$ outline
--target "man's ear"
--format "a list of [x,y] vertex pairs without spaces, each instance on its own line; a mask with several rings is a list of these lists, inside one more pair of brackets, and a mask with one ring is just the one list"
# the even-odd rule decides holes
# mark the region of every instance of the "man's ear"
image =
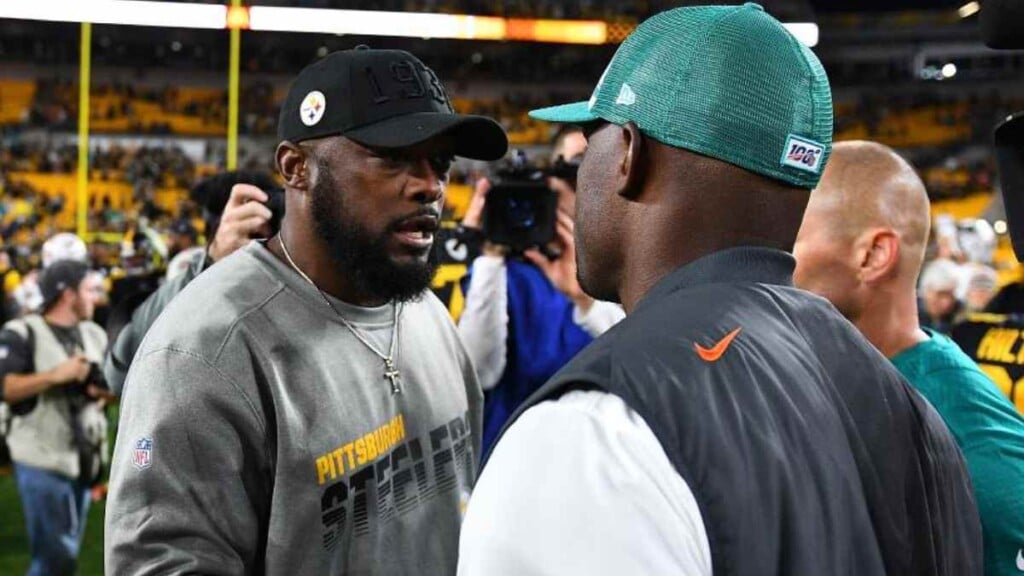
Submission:
[[879,228],[865,231],[858,242],[860,262],[860,278],[866,283],[874,283],[895,276],[898,272],[901,255],[900,237],[894,230],[887,228]]
[[57,301],[59,305],[66,305],[74,301],[74,299],[78,297],[77,290],[76,288],[71,288],[69,287],[62,291],[60,296]]
[[643,163],[643,136],[634,122],[631,121],[620,127],[620,145],[624,151],[617,174],[620,178],[619,195],[628,200],[633,200],[638,197],[642,189],[644,176]]
[[296,144],[289,141],[281,141],[276,150],[275,159],[277,168],[288,187],[300,190],[310,190],[310,180],[309,169],[310,159],[305,150]]

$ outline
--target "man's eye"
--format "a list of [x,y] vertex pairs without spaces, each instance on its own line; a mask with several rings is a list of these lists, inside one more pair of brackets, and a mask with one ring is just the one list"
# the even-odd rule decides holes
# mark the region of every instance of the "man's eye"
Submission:
[[381,153],[379,156],[384,164],[389,167],[400,167],[405,163],[405,159],[400,156],[395,154]]
[[593,121],[581,125],[582,132],[585,139],[589,141],[592,136],[598,129],[602,127],[603,123],[599,121]]
[[431,162],[433,169],[441,176],[446,176],[450,170],[454,160],[453,157],[447,156],[440,156],[434,158]]

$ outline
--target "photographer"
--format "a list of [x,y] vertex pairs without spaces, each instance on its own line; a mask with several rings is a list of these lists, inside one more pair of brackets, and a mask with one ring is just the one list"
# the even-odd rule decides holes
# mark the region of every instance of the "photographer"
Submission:
[[[596,301],[581,290],[576,275],[575,245],[573,237],[575,202],[574,179],[550,177],[547,185],[557,195],[556,238],[543,254],[539,249],[526,250],[520,259],[509,257],[507,247],[485,243],[481,256],[476,259],[464,284],[466,295],[465,309],[459,320],[459,332],[475,365],[485,396],[482,455],[486,454],[505,421],[523,401],[591,341],[624,317],[621,307],[610,303]],[[557,134],[553,143],[552,158],[556,163],[560,158],[570,166],[576,166],[586,147],[586,141],[579,127],[567,127]],[[482,228],[490,182],[481,179],[462,223],[463,229],[478,230]]]
[[39,279],[43,302],[42,314],[32,314],[7,323],[0,333],[0,384],[3,400],[9,404],[14,415],[7,438],[27,526],[32,558],[30,574],[74,574],[90,501],[90,488],[100,480],[103,462],[107,459],[105,402],[112,397],[105,391],[98,365],[108,342],[103,329],[91,321],[98,289],[85,263],[61,259],[45,269]]
[[193,199],[203,207],[207,239],[211,238],[208,248],[194,259],[186,272],[170,279],[131,313],[131,320],[115,335],[110,336],[114,342],[107,354],[103,369],[112,391],[120,396],[132,360],[147,331],[170,301],[206,268],[244,246],[253,238],[266,238],[276,233],[283,210],[283,197],[273,202],[267,192],[276,188],[276,183],[266,174],[237,171],[218,174],[200,182],[192,191]]

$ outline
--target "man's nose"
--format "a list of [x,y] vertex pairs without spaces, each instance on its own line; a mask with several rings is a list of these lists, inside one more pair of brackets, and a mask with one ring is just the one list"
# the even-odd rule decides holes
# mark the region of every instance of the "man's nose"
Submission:
[[427,158],[422,158],[415,161],[412,166],[411,177],[407,189],[412,198],[419,203],[428,204],[436,202],[442,198],[445,190],[445,184],[446,174],[440,174]]

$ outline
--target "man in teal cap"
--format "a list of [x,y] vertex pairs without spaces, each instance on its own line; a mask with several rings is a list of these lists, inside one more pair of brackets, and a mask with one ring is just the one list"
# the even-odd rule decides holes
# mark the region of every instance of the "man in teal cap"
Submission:
[[831,149],[832,103],[827,79],[818,59],[757,5],[679,8],[646,20],[620,47],[588,102],[535,111],[534,118],[583,124],[589,145],[579,172],[575,228],[580,284],[592,297],[621,302],[629,316],[583,351],[515,414],[485,465],[471,499],[461,533],[459,571],[461,576],[674,574],[841,575],[978,575],[982,572],[980,524],[963,458],[939,416],[826,300],[792,287],[793,246],[812,187],[816,186]]

